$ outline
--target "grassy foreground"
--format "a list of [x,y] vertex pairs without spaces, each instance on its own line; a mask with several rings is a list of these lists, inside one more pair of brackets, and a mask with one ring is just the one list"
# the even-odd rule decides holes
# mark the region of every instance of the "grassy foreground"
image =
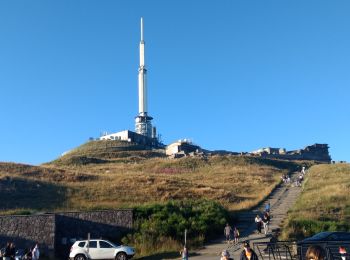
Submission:
[[303,190],[301,195],[294,206],[289,212],[287,221],[284,223],[283,232],[281,236],[282,240],[294,239],[301,239],[322,231],[350,231],[350,164],[337,164],[333,165],[317,165],[312,167],[307,175],[306,180],[303,185]]

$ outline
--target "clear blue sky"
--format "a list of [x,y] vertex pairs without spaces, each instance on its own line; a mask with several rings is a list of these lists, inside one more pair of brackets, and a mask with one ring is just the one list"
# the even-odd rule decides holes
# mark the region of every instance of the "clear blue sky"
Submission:
[[313,143],[328,143],[333,160],[350,160],[350,88],[350,1],[322,1],[318,0],[282,1],[211,0],[145,1],[130,0],[126,1],[98,0],[23,1],[0,1],[0,161],[8,161],[37,164],[55,159],[63,152],[84,143],[90,137],[98,137],[102,131],[114,132],[134,128],[134,119],[138,111],[137,94],[138,48],[140,33],[140,17],[144,16],[149,95],[149,112],[166,144],[181,138],[189,138],[204,148],[237,151],[249,151],[262,147],[283,147],[288,150],[297,149]]

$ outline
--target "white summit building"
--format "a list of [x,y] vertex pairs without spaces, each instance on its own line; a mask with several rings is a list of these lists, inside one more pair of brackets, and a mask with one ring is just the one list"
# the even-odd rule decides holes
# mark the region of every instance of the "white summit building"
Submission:
[[161,145],[158,140],[156,130],[156,128],[152,126],[151,120],[154,119],[148,115],[148,110],[147,83],[146,78],[147,72],[145,64],[145,46],[144,35],[143,18],[141,18],[141,40],[139,45],[140,59],[140,63],[138,71],[138,104],[139,110],[138,114],[135,118],[135,132],[130,131],[126,130],[119,132],[110,134],[106,134],[100,137],[100,140],[120,140],[125,141],[134,142],[147,145],[152,147],[156,147]]

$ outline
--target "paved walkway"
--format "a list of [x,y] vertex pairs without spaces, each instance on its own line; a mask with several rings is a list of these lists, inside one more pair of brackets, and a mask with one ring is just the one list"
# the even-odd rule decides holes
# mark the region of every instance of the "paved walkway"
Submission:
[[[301,190],[301,187],[292,187],[289,185],[282,184],[272,192],[262,204],[253,210],[241,213],[238,215],[239,219],[237,227],[241,234],[240,242],[247,240],[249,240],[252,247],[254,242],[266,242],[270,241],[273,232],[278,230],[284,218],[286,217],[288,209],[294,204]],[[226,248],[234,259],[238,259],[242,250],[242,246],[241,243],[234,245],[228,245],[223,238],[218,240],[214,241],[207,245],[202,249],[194,253],[190,258],[192,260],[205,260],[220,259],[220,253]],[[271,209],[271,217],[269,234],[266,236],[263,234],[256,234],[255,216],[259,213],[261,216],[265,206],[270,201]],[[292,177],[293,180],[298,173],[294,173]]]

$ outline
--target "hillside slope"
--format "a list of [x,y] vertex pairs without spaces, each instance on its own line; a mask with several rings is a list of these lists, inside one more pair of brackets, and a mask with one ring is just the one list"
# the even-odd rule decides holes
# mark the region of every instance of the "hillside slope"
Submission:
[[[85,164],[70,164],[52,163],[41,166],[33,166],[3,163],[0,164],[0,213],[30,211],[82,210],[127,207],[157,202],[166,202],[170,200],[205,199],[217,201],[229,209],[236,210],[250,207],[256,204],[264,197],[280,182],[280,175],[298,167],[296,163],[273,160],[266,160],[255,158],[231,156],[214,156],[207,159],[193,158],[186,158],[174,160],[163,158],[155,158],[136,160],[132,157],[119,160]],[[15,199],[21,203],[9,203],[5,198]]]
[[93,163],[93,164],[100,163],[105,163],[111,160],[115,161],[116,160],[125,158],[137,160],[139,159],[159,157],[165,157],[165,151],[160,149],[161,150],[150,150],[146,147],[142,145],[130,142],[125,141],[113,140],[96,140],[92,141],[89,141],[69,151],[64,153],[61,157],[50,163],[59,164],[81,164],[81,165]]
[[303,186],[303,190],[295,205],[289,213],[288,219],[284,225],[282,239],[299,239],[310,236],[321,231],[350,231],[350,195],[349,191],[350,187],[350,164],[335,164],[333,165],[317,165],[312,167],[307,175]]

